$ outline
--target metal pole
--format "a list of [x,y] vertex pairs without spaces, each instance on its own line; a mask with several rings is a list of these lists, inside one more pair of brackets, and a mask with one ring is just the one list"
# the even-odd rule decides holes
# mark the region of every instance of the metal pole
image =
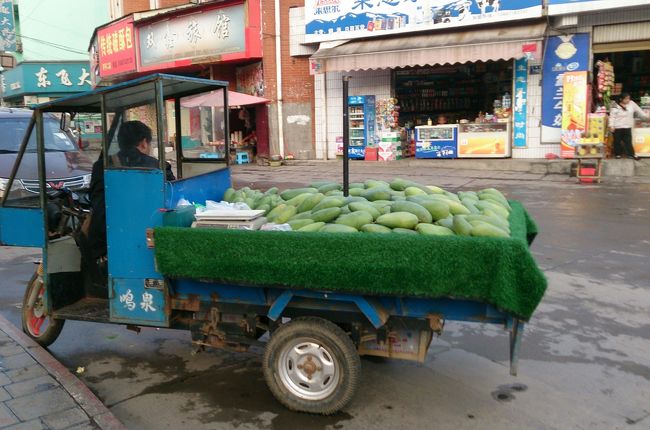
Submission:
[[348,89],[350,76],[343,76],[342,80],[343,88],[343,188],[344,196],[349,196],[349,128],[348,113],[349,109],[348,98]]

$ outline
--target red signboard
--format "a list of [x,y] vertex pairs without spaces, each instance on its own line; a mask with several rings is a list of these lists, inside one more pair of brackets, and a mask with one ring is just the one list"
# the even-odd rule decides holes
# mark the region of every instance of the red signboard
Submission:
[[107,26],[97,31],[99,62],[99,73],[101,77],[105,77],[121,73],[136,72],[135,43],[133,21],[132,17],[126,19]]

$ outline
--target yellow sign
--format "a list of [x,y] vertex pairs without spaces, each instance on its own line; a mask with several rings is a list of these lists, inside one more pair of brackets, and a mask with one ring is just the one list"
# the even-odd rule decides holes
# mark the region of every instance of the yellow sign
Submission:
[[636,156],[650,157],[650,128],[637,128],[633,130],[633,145]]
[[587,123],[588,95],[587,90],[588,72],[568,72],[564,74],[563,89],[562,120],[561,155],[564,158],[573,158],[575,151],[575,147],[586,130]]
[[505,134],[501,133],[502,134],[494,134],[486,136],[474,136],[462,138],[459,144],[459,154],[464,155],[486,156],[501,155],[506,155],[506,150],[507,140]]

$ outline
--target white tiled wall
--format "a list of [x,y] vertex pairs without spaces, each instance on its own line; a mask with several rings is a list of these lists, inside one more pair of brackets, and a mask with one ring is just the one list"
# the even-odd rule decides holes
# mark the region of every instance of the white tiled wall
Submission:
[[317,49],[317,45],[302,45],[305,41],[305,18],[304,7],[289,8],[290,49],[290,56],[304,56],[313,54]]
[[[315,121],[316,133],[316,148],[317,158],[324,158],[326,153],[328,158],[336,158],[336,138],[343,135],[343,122],[342,115],[343,111],[342,80],[344,73],[339,72],[316,75],[315,88],[315,105],[316,117]],[[375,71],[367,71],[345,72],[346,75],[351,77],[349,85],[349,95],[373,95],[378,99],[391,98],[391,70],[377,70]]]

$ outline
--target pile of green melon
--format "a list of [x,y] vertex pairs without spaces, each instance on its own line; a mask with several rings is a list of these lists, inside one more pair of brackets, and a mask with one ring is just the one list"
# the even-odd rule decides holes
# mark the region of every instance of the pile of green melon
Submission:
[[435,186],[426,186],[407,180],[397,178],[390,183],[379,180],[367,180],[363,183],[350,183],[348,197],[343,196],[342,185],[331,182],[314,182],[307,188],[289,189],[281,192],[275,187],[264,192],[247,187],[237,190],[230,188],[225,192],[224,200],[230,202],[244,202],[253,209],[264,210],[269,223],[289,224],[293,230],[300,232],[365,233],[388,233],[498,237],[510,237],[509,217],[511,208],[505,196],[493,187],[477,191],[461,191],[456,194]]

